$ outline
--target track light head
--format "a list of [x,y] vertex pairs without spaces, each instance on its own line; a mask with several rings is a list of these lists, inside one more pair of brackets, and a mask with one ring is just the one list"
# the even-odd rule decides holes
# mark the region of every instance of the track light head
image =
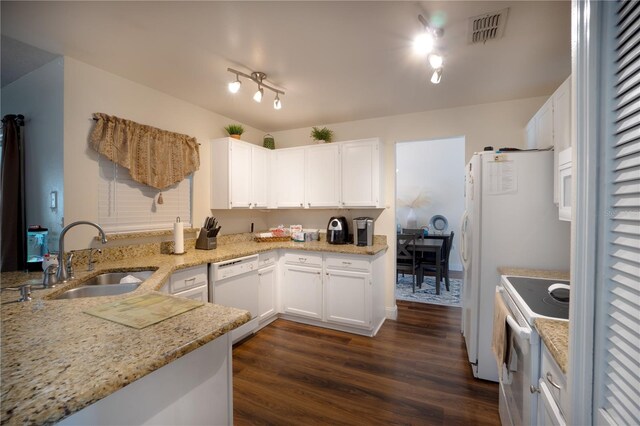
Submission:
[[230,92],[235,94],[236,93],[240,90],[241,84],[241,83],[237,74],[236,76],[236,80],[228,84],[228,89]]
[[431,53],[428,59],[431,66],[434,70],[440,68],[442,68],[443,62],[443,58],[440,54]]
[[258,88],[259,87],[257,91],[255,93],[253,97],[253,100],[256,102],[260,103],[262,99],[264,91],[264,90],[259,84]]
[[442,68],[437,68],[433,73],[430,81],[434,84],[438,84],[441,80],[442,74]]

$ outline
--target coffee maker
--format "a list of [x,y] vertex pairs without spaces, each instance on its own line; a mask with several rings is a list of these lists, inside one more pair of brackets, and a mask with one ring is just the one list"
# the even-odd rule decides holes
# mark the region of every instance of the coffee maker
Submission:
[[353,219],[354,240],[354,244],[358,246],[369,246],[373,245],[374,226],[374,222],[373,218],[369,217],[359,217]]
[[347,244],[349,235],[348,230],[348,226],[346,218],[343,216],[338,216],[334,217],[331,217],[328,223],[327,230],[327,242],[330,244]]

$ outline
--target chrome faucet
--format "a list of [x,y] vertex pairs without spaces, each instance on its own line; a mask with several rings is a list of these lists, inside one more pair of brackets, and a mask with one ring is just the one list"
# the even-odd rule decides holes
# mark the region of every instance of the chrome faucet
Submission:
[[89,225],[97,228],[101,236],[101,241],[104,245],[107,241],[106,235],[104,231],[98,224],[88,221],[76,221],[64,227],[60,235],[59,240],[59,263],[56,277],[58,282],[66,282],[71,278],[67,267],[67,262],[64,250],[64,238],[68,230],[78,225]]

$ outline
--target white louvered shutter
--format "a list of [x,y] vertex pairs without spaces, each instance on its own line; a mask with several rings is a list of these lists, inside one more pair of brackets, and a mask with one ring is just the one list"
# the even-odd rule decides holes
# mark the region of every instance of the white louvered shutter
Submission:
[[[179,183],[164,190],[159,190],[137,182],[132,179],[127,169],[116,164],[100,154],[99,165],[99,175],[98,222],[106,232],[130,232],[171,229],[178,216],[187,228],[191,226],[191,185],[192,177],[183,180]],[[159,193],[162,193],[163,204],[157,203]]]
[[603,108],[603,113],[609,110],[610,122],[606,125],[603,140],[602,178],[604,194],[601,200],[602,212],[602,236],[598,246],[602,264],[601,279],[596,299],[596,324],[594,387],[594,422],[598,424],[629,425],[640,425],[640,2],[630,1],[609,4],[607,21],[613,43],[605,46],[604,51],[611,55],[606,58],[612,67],[606,67],[602,81],[611,103],[609,108]]

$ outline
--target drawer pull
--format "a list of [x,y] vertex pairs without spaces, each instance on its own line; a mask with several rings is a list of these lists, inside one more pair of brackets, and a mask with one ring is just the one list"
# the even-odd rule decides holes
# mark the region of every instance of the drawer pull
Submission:
[[563,389],[562,388],[561,386],[554,382],[551,372],[547,372],[546,374],[546,378],[549,383],[555,388],[559,390]]
[[299,257],[299,261],[302,262],[306,262],[307,259],[303,257]]
[[196,278],[197,277],[191,277],[193,278],[185,279],[185,284],[189,282],[193,282],[191,283],[195,282]]
[[351,265],[352,263],[347,261],[343,261],[342,264],[347,265]]

